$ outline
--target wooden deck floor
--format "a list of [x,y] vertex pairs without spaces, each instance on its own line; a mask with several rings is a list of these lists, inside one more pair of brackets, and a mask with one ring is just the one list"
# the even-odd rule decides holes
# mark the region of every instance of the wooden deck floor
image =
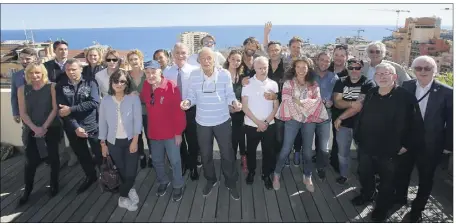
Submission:
[[[1,222],[369,222],[372,205],[357,207],[350,204],[350,200],[360,188],[355,173],[357,161],[353,160],[352,173],[347,185],[343,186],[336,184],[336,173],[331,168],[327,172],[327,178],[324,182],[314,178],[315,192],[311,193],[307,192],[302,181],[302,168],[291,166],[283,169],[281,184],[281,189],[277,191],[265,189],[259,175],[261,168],[261,160],[258,161],[254,185],[245,185],[245,175],[240,172],[240,179],[238,183],[241,194],[241,200],[236,201],[230,198],[228,190],[224,186],[220,166],[220,160],[216,160],[217,174],[222,180],[207,198],[203,198],[201,191],[206,182],[202,174],[202,169],[199,170],[201,176],[199,181],[192,181],[186,176],[186,185],[183,198],[180,202],[172,202],[171,197],[171,187],[163,197],[157,197],[155,193],[157,189],[155,170],[149,168],[139,169],[135,185],[140,199],[137,212],[130,212],[117,206],[118,194],[102,193],[96,184],[80,195],[76,195],[76,190],[84,175],[79,165],[72,167],[63,166],[60,175],[60,193],[51,199],[47,194],[47,189],[49,181],[49,168],[41,164],[36,173],[34,189],[29,202],[20,208],[16,208],[17,202],[23,190],[23,178],[24,160],[22,155],[18,155],[1,163]],[[453,200],[452,181],[443,180],[449,178],[440,170],[435,179],[435,183],[432,195],[424,213],[424,222],[453,222]],[[392,212],[387,222],[401,222],[404,216],[411,208],[404,206]],[[416,195],[416,176],[415,174],[409,192],[409,200]]]

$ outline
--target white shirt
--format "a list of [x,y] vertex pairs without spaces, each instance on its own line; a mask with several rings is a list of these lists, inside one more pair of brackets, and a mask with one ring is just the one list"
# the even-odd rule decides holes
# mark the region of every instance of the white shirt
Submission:
[[[274,101],[265,99],[264,93],[272,91],[275,93],[278,93],[278,84],[274,81],[268,78],[264,81],[257,80],[256,75],[249,79],[249,84],[242,88],[242,92],[241,96],[244,97],[244,96],[248,97],[248,107],[254,116],[258,119],[262,121],[266,120],[266,119],[272,112],[274,108]],[[245,116],[244,121],[245,125],[253,127],[259,127],[247,116]],[[270,124],[274,124],[274,118],[270,123]]]
[[117,112],[116,110],[117,116],[117,126],[116,139],[124,139],[128,138],[128,137],[123,125],[122,120],[120,109],[121,102],[116,99],[115,96],[112,96],[114,101],[117,105]]
[[98,84],[101,95],[101,97],[107,96],[108,95],[109,85],[109,81],[110,77],[108,74],[107,69],[108,68],[104,69],[95,74],[95,78]]
[[374,78],[376,70],[375,67],[369,66],[369,68],[367,74],[367,79],[370,80],[374,81]]
[[[432,85],[433,81],[433,79],[430,83],[423,88],[419,83],[420,82],[416,81],[416,85],[417,85],[415,96],[416,96],[417,100],[421,99],[430,89]],[[429,97],[430,94],[429,94],[419,102],[420,111],[423,118],[424,120],[425,112],[426,110]]]
[[[181,93],[182,99],[187,99],[188,91],[189,80],[191,72],[198,68],[196,67],[191,65],[187,63],[181,68],[181,77],[182,91]],[[168,66],[163,72],[163,74],[166,79],[174,81],[177,85],[178,70],[178,66],[176,65],[171,65],[173,66]]]
[[[225,57],[219,52],[218,51],[214,51],[216,55],[215,62],[215,66],[218,67],[223,67],[223,65],[226,61]],[[192,54],[187,60],[187,62],[191,65],[195,66],[200,67],[200,62],[199,64],[197,60],[198,58],[198,54]]]

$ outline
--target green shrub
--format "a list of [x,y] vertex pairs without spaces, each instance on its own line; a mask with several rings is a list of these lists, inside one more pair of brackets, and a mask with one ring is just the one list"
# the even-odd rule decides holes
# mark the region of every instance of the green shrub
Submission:
[[452,72],[450,73],[444,73],[436,76],[436,79],[443,83],[447,84],[449,86],[453,87],[453,74]]

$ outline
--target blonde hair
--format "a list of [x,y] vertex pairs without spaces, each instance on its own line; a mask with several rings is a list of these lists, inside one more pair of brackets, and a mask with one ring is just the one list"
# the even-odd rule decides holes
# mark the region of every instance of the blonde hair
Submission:
[[129,65],[129,57],[133,55],[137,55],[141,63],[140,64],[141,69],[144,69],[144,57],[143,53],[139,50],[137,49],[135,49],[127,53],[127,57],[126,58]]
[[45,68],[44,64],[40,63],[30,63],[25,69],[25,79],[27,84],[29,85],[33,82],[32,81],[29,76],[30,76],[33,71],[37,68],[40,68],[42,75],[42,79],[43,83],[47,84],[49,82],[47,69]]
[[98,62],[97,60],[97,65],[98,65],[102,64],[103,58],[103,54],[100,48],[95,47],[92,47],[88,48],[85,52],[85,58],[88,63],[88,57],[90,52],[92,51],[96,51],[98,53],[99,57]]

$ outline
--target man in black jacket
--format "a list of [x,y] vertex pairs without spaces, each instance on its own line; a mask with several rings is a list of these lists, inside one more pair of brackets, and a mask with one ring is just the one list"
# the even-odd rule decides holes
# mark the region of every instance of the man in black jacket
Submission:
[[375,192],[375,180],[374,175],[376,170],[380,177],[380,184],[375,208],[372,213],[372,220],[376,222],[381,222],[385,220],[388,210],[391,209],[394,190],[393,184],[395,169],[393,161],[397,156],[416,148],[423,133],[423,125],[420,119],[420,111],[415,97],[409,92],[403,88],[395,85],[397,78],[395,68],[389,64],[382,63],[376,66],[376,71],[374,77],[378,87],[373,88],[367,95],[358,119],[357,123],[354,128],[354,138],[358,145],[359,155],[359,172],[361,187],[361,194],[351,201],[356,205],[362,205],[373,199]]
[[422,219],[421,214],[424,209],[432,189],[434,173],[444,149],[451,151],[453,150],[453,88],[441,83],[433,78],[437,73],[437,65],[433,58],[426,56],[420,56],[413,61],[412,67],[416,75],[416,80],[405,81],[402,86],[416,97],[419,103],[420,114],[424,122],[424,144],[415,150],[405,153],[398,158],[397,168],[397,172],[395,180],[396,190],[396,203],[403,205],[407,204],[407,196],[410,177],[415,164],[418,168],[419,182],[418,194],[412,204],[410,215],[411,222],[418,222]]
[[[97,179],[94,161],[92,158],[92,153],[95,155],[95,160],[97,165],[101,165],[101,158],[102,160],[100,145],[98,138],[97,108],[100,102],[98,87],[95,80],[87,77],[82,77],[82,67],[79,61],[75,59],[68,59],[65,66],[68,79],[61,79],[56,88],[57,101],[59,108],[59,115],[63,118],[64,124],[64,129],[70,143],[70,145],[77,157],[85,173],[86,178],[77,191],[78,194],[83,192],[89,188]],[[92,152],[89,151],[87,141],[89,142]]]

